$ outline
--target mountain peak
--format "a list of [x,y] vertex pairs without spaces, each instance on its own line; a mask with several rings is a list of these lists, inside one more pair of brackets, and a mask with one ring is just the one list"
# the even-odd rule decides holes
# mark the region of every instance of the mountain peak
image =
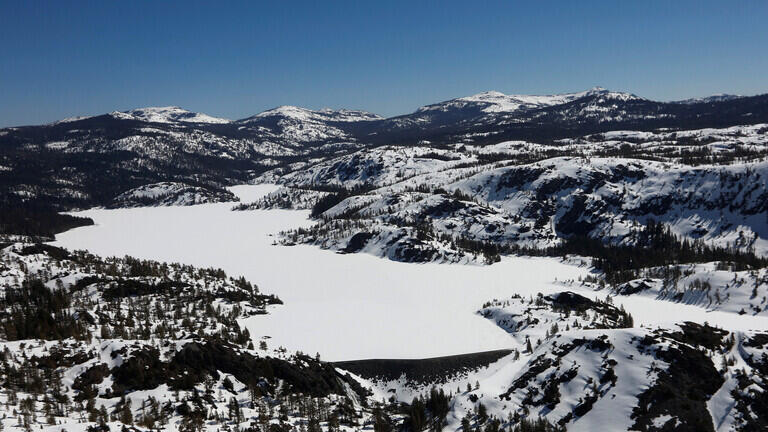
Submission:
[[[576,93],[569,93],[546,95],[524,95],[518,94],[508,95],[495,90],[488,91],[435,104],[430,105],[420,108],[417,112],[442,111],[453,108],[460,108],[470,104],[483,104],[482,110],[487,113],[508,113],[523,109],[535,109],[567,103],[586,96],[603,95],[611,95],[615,94],[602,87],[593,87],[592,89]],[[621,93],[614,93],[620,96]]]
[[177,106],[166,106],[164,107],[146,107],[120,112],[117,111],[110,113],[113,117],[131,120],[138,120],[153,123],[175,123],[179,122],[192,123],[209,123],[216,124],[229,123],[230,120],[210,116],[206,114],[193,112],[183,109]]
[[267,117],[274,116],[297,117],[302,117],[309,114],[313,111],[302,107],[288,105],[283,105],[276,107],[259,113],[252,117]]
[[640,100],[645,99],[632,93],[624,92],[612,91],[600,86],[596,86],[584,92],[573,94],[579,97],[590,96],[599,96],[605,99],[626,101],[631,100]]
[[301,107],[289,105],[283,105],[262,112],[253,116],[238,121],[241,122],[248,122],[270,117],[283,117],[301,121],[331,121],[344,122],[367,121],[381,119],[378,115],[364,111],[356,110],[324,108],[317,110],[313,110]]
[[494,90],[490,90],[490,91],[481,92],[481,93],[474,95],[474,97],[485,97],[494,98],[503,97],[507,96],[507,95],[499,91]]
[[739,95],[722,93],[718,93],[705,97],[690,98],[685,100],[673,101],[673,103],[684,104],[704,103],[719,102],[742,98],[745,96]]

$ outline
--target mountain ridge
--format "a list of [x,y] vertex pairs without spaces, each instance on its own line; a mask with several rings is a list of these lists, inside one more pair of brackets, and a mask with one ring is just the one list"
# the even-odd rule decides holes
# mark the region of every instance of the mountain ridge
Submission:
[[[762,96],[768,93],[762,93],[749,96],[721,93],[666,102],[643,98],[632,93],[610,90],[600,86],[596,86],[584,91],[548,94],[508,94],[495,90],[488,90],[476,94],[448,99],[419,107],[411,112],[386,117],[364,110],[344,108],[335,109],[331,108],[314,109],[291,105],[282,105],[262,111],[252,115],[233,120],[213,116],[200,112],[195,112],[184,109],[179,106],[153,106],[139,107],[126,110],[92,115],[74,116],[54,121],[48,124],[64,123],[82,120],[108,114],[127,119],[135,119],[151,122],[168,123],[174,121],[182,121],[192,123],[241,123],[255,118],[281,115],[292,116],[297,112],[323,114],[339,114],[343,113],[358,114],[370,120],[385,120],[415,114],[419,112],[432,110],[439,106],[454,102],[466,102],[493,103],[494,99],[515,101],[527,108],[557,105],[567,103],[588,96],[603,94],[613,98],[638,99],[661,103],[678,104],[691,104],[720,102],[738,99]],[[29,124],[0,128],[0,130],[34,126],[42,126],[46,124]],[[505,112],[503,109],[489,112]],[[516,107],[508,111],[516,111]]]

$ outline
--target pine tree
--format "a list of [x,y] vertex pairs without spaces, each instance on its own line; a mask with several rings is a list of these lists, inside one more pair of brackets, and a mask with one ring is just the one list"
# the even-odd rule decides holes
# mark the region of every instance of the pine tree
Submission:
[[478,420],[479,423],[483,423],[488,419],[488,415],[486,406],[484,404],[480,403],[477,408],[477,412]]
[[129,397],[122,405],[119,414],[119,421],[126,425],[133,425],[133,416],[131,408],[132,403]]
[[235,397],[231,397],[228,407],[229,411],[229,418],[238,424],[242,422],[242,415],[239,403]]
[[469,418],[466,416],[464,416],[461,421],[461,427],[464,432],[469,432],[471,429],[471,424]]
[[374,432],[392,432],[392,427],[390,423],[384,414],[381,408],[375,408],[373,413],[374,421]]

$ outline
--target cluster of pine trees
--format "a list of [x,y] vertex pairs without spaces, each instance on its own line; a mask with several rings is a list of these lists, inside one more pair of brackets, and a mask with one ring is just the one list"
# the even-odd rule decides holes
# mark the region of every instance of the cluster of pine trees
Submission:
[[546,251],[550,255],[576,254],[593,257],[593,265],[604,272],[606,282],[615,285],[641,277],[641,270],[646,268],[689,263],[719,261],[728,262],[735,271],[768,267],[768,258],[761,257],[749,252],[707,245],[701,240],[680,239],[664,224],[649,220],[645,226],[638,232],[635,245],[609,245],[598,239],[582,237],[573,237],[564,241],[562,245]]

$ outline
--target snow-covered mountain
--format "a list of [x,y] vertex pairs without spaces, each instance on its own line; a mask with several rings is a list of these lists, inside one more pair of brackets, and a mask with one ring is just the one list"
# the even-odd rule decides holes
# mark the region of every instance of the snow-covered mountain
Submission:
[[110,114],[114,117],[122,119],[135,120],[153,123],[175,123],[179,122],[192,123],[201,123],[218,124],[229,123],[230,120],[210,116],[206,114],[193,112],[188,111],[176,106],[171,106],[167,107],[150,107],[142,108],[121,112],[114,112]]
[[284,143],[289,146],[295,147],[305,143],[317,143],[332,141],[356,141],[354,135],[349,132],[348,126],[360,122],[367,122],[381,119],[381,117],[367,112],[354,110],[333,110],[329,109],[313,110],[292,106],[281,106],[237,121],[239,131],[247,130],[262,134],[269,134],[264,138]]
[[318,110],[314,110],[293,106],[282,106],[264,111],[254,116],[236,121],[239,123],[245,124],[257,121],[257,119],[272,117],[281,117],[294,119],[298,121],[314,121],[337,122],[351,122],[375,120],[382,119],[378,115],[364,111],[343,109],[335,110],[328,108]]
[[713,103],[732,100],[744,97],[740,95],[726,94],[717,94],[705,97],[693,98],[686,99],[678,101],[673,101],[676,103],[686,104],[703,103]]
[[419,108],[416,112],[447,111],[477,106],[481,106],[483,112],[490,113],[511,113],[522,110],[528,110],[565,104],[586,97],[601,95],[604,99],[609,99],[626,101],[640,98],[629,93],[613,92],[600,87],[595,87],[589,90],[575,93],[569,93],[550,95],[509,95],[496,91],[490,91],[426,106]]
[[[349,251],[349,242],[362,232],[367,240],[353,248],[383,256],[405,258],[400,251],[403,242],[424,252],[413,256],[427,261],[446,258],[447,251],[457,251],[456,239],[540,248],[550,247],[575,236],[599,239],[608,244],[632,246],[637,243],[648,221],[661,222],[677,236],[717,247],[768,254],[768,234],[765,215],[768,210],[768,166],[765,161],[726,165],[707,164],[693,167],[679,162],[592,156],[593,142],[587,140],[581,156],[553,157],[522,164],[516,159],[531,157],[527,151],[544,149],[518,142],[523,152],[510,151],[515,147],[501,145],[497,151],[507,150],[502,156],[492,153],[500,162],[486,162],[482,160],[486,153],[413,147],[409,148],[382,147],[332,159],[276,177],[266,176],[264,180],[281,182],[296,193],[317,196],[315,191],[350,190],[318,215],[324,218],[317,227],[327,235],[317,236],[312,229],[299,238],[291,237],[291,241],[305,241],[333,249]],[[414,245],[418,230],[426,230],[427,235]],[[763,154],[768,151],[765,132],[761,132]],[[354,225],[336,224],[350,217],[358,222]],[[611,151],[600,143],[598,152]],[[616,149],[627,145],[619,139]]]

